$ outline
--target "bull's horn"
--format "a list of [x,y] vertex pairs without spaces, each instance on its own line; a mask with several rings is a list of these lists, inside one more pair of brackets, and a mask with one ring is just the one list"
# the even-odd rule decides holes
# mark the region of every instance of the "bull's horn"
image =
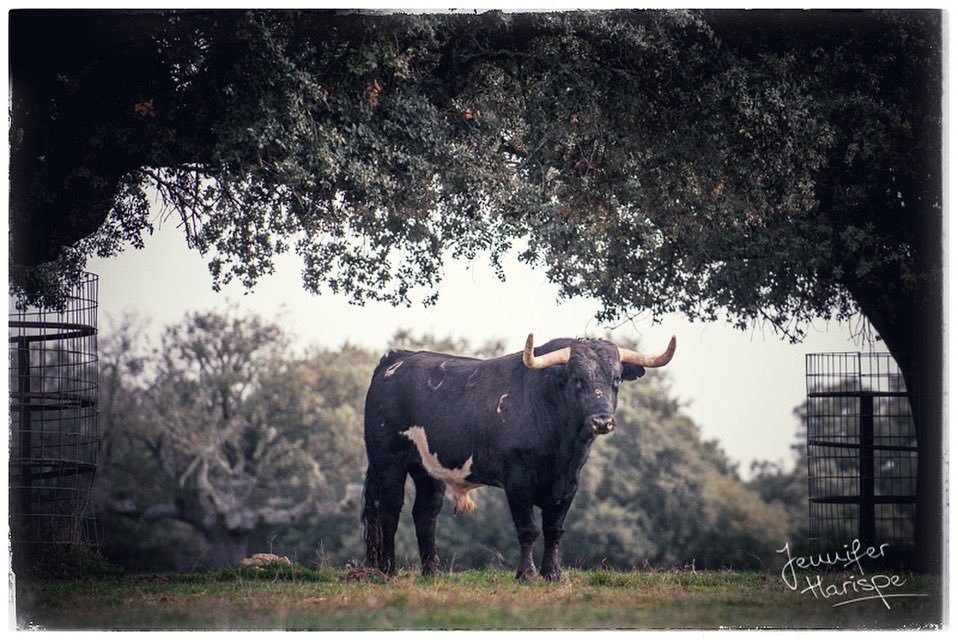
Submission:
[[538,356],[534,356],[534,341],[533,334],[529,333],[523,353],[523,362],[529,369],[542,369],[550,366],[568,363],[571,356],[571,349],[568,347],[560,349]]
[[676,346],[676,337],[673,335],[667,348],[662,354],[655,356],[649,356],[638,353],[629,349],[619,348],[620,358],[621,362],[642,366],[648,368],[660,367],[669,363],[674,354]]

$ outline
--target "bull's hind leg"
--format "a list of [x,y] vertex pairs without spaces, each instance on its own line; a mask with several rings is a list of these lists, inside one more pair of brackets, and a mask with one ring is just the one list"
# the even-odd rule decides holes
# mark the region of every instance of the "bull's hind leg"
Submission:
[[430,477],[420,465],[414,465],[410,470],[410,474],[413,478],[416,490],[416,496],[412,511],[421,561],[422,575],[435,576],[440,574],[440,565],[435,545],[435,532],[438,515],[442,507],[445,490],[445,483]]
[[368,468],[364,492],[363,522],[367,565],[380,569],[384,574],[392,576],[396,573],[395,550],[395,536],[403,503],[406,472],[400,464],[375,464],[371,462]]

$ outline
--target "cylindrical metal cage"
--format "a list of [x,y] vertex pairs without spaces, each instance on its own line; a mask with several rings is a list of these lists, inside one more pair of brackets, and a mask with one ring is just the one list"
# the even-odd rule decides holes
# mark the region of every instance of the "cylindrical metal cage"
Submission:
[[9,319],[10,422],[9,494],[11,539],[15,561],[21,565],[50,545],[96,546],[97,540],[92,504],[92,485],[96,462],[98,436],[97,394],[98,386],[97,328],[98,276],[86,273],[68,298],[62,311],[37,308],[11,309]]
[[806,401],[809,492],[809,532],[811,545],[820,549],[837,549],[857,538],[863,545],[886,544],[900,557],[913,553],[917,487],[917,443],[909,396],[896,363],[888,353],[851,353],[810,353],[806,357]]

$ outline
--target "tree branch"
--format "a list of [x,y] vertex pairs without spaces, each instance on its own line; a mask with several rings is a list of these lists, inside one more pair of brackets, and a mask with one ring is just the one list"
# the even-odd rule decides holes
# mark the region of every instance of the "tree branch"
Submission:
[[154,522],[166,518],[177,519],[188,522],[179,506],[173,503],[166,503],[153,505],[145,509],[140,509],[133,500],[107,500],[105,506],[107,510],[118,515],[122,515],[136,520],[140,520],[148,522]]
[[144,445],[151,452],[163,471],[172,479],[176,480],[176,472],[165,458],[162,451],[163,445],[163,437],[161,433],[154,442],[147,438],[143,438]]
[[[304,515],[313,509],[314,505],[308,502],[302,502],[291,508],[283,509],[275,509],[267,507],[257,510],[256,517],[261,523],[270,525],[281,524],[291,524]],[[329,503],[334,506],[337,503]]]

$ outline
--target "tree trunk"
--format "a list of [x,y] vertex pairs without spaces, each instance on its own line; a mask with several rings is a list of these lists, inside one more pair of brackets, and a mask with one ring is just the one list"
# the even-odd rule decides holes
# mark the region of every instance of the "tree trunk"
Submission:
[[915,426],[918,451],[917,479],[916,570],[938,574],[943,570],[944,533],[943,440],[943,381],[944,359],[943,326],[943,297],[940,287],[929,285],[915,295],[914,300],[895,299],[891,305],[875,304],[883,297],[876,295],[867,297],[853,293],[863,312],[878,332],[901,371],[907,389]]
[[911,345],[898,361],[907,387],[911,394],[910,401],[915,424],[918,449],[916,546],[919,571],[940,574],[943,568],[944,535],[943,438],[943,379],[944,361],[942,327],[939,319],[942,308],[940,296],[936,302],[925,299],[924,313],[910,330]]
[[229,568],[236,565],[247,556],[248,540],[249,532],[244,530],[240,531],[228,530],[219,526],[203,533],[210,545],[210,568],[215,569]]

